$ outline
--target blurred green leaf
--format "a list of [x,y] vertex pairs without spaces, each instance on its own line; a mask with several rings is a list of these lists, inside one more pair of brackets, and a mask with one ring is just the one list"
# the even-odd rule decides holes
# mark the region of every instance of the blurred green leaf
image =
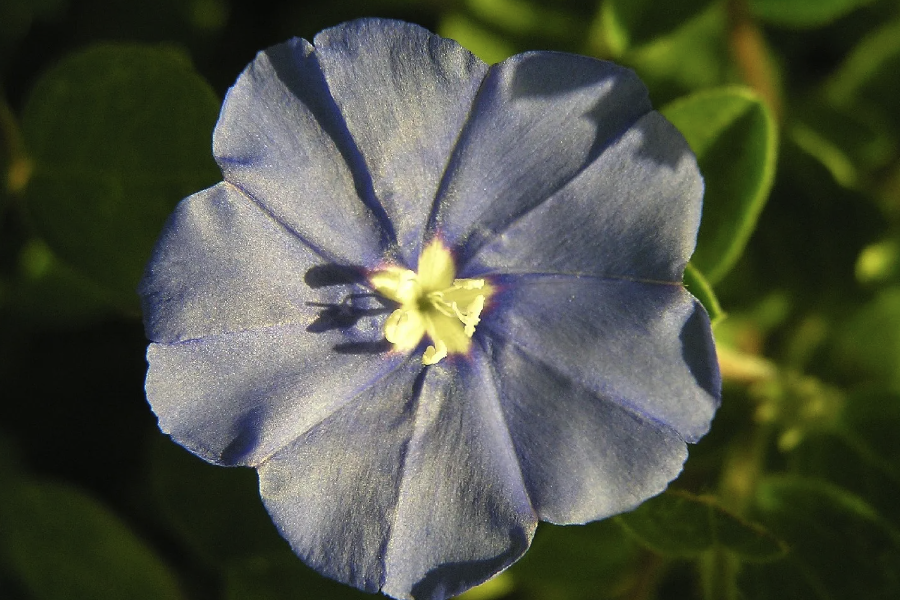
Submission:
[[149,547],[110,511],[88,495],[66,485],[49,483],[21,483],[3,490],[0,501],[0,543],[9,562],[10,571],[37,600],[66,600],[77,598],[96,600],[158,600],[162,598],[176,600],[183,597],[174,576]]
[[821,162],[829,171],[836,182],[845,187],[858,186],[867,172],[883,168],[896,156],[897,142],[891,135],[890,129],[883,126],[883,121],[852,108],[836,106],[815,95],[813,100],[800,104],[795,110],[797,114],[792,119],[785,137],[789,138],[803,150]]
[[60,16],[68,1],[64,0],[4,0],[0,5],[0,64],[5,61],[5,51],[25,36],[35,20],[40,19],[50,19]]
[[703,217],[698,235],[697,247],[691,262],[714,284],[728,272],[740,256],[756,224],[771,189],[774,176],[777,148],[777,132],[775,123],[765,104],[749,88],[727,87],[697,93],[673,102],[662,109],[662,113],[679,128],[696,154],[706,184]]
[[466,4],[472,14],[509,32],[520,34],[527,34],[535,31],[539,31],[551,34],[559,34],[572,27],[565,13],[556,11],[539,2],[531,2],[527,0],[467,0]]
[[887,391],[871,391],[851,395],[844,404],[844,409],[837,427],[816,432],[808,436],[790,455],[790,464],[793,472],[825,479],[861,497],[895,526],[900,529],[900,454],[900,446],[895,439],[900,428],[900,394]]
[[[712,3],[709,8],[670,34],[653,39],[643,46],[632,48],[616,59],[634,68],[649,87],[656,102],[662,102],[679,97],[691,91],[717,86],[738,79],[731,62],[727,36],[727,17],[723,3]],[[601,27],[595,30],[592,41],[599,51],[604,48],[603,31]],[[602,25],[602,19],[597,22]]]
[[455,40],[483,61],[489,64],[498,63],[513,55],[516,51],[513,45],[503,37],[481,26],[465,15],[458,13],[449,13],[442,18],[437,31],[439,35]]
[[38,239],[31,239],[24,244],[19,254],[16,276],[10,283],[7,291],[0,299],[0,306],[15,318],[18,326],[56,327],[78,326],[109,314],[108,300],[103,291],[86,278],[58,260],[46,244]]
[[770,23],[789,27],[804,28],[810,28],[820,26],[835,20],[864,5],[870,4],[874,0],[749,0],[749,5],[753,16]]
[[864,284],[874,284],[900,280],[900,240],[889,238],[868,245],[861,251],[856,263],[855,273],[858,281]]
[[208,85],[189,67],[181,56],[162,48],[105,44],[71,55],[36,82],[22,115],[25,140],[36,166],[25,192],[26,206],[37,229],[58,256],[103,287],[121,308],[137,309],[135,289],[164,220],[180,199],[221,179],[211,155],[211,134],[220,103]]
[[721,307],[718,300],[715,295],[712,288],[703,275],[698,269],[689,263],[685,268],[683,280],[686,289],[699,300],[706,310],[710,318],[710,321],[714,324],[724,316],[724,312]]
[[609,48],[615,56],[620,56],[631,47],[643,45],[672,32],[700,13],[710,5],[713,0],[684,0],[663,5],[652,0],[607,0],[601,4],[601,24],[603,35]]
[[760,526],[746,521],[728,511],[711,498],[680,491],[668,491],[645,502],[635,510],[617,517],[618,522],[644,544],[659,554],[680,557],[692,557],[717,548],[725,548],[746,559],[755,560],[771,560],[784,554],[784,548],[777,538]]
[[545,523],[540,524],[531,548],[524,557],[507,571],[515,584],[517,592],[526,598],[538,600],[591,600],[621,596],[624,591],[635,585],[635,578],[640,577],[637,560],[640,555],[639,548],[612,519],[580,526],[558,526]]
[[895,137],[900,131],[900,79],[897,75],[900,70],[900,20],[895,20],[867,35],[859,44],[830,78],[823,95],[835,105],[849,112],[856,112],[876,126],[890,124],[892,133]]
[[848,374],[863,375],[877,378],[895,390],[900,390],[900,287],[894,286],[881,291],[869,302],[861,307],[843,326],[836,350],[838,361],[841,367],[848,370]]
[[900,598],[900,534],[893,528],[870,506],[857,496],[825,482],[784,477],[772,477],[761,482],[756,497],[756,509],[761,519],[778,535],[788,543],[790,550],[787,560],[763,565],[745,565],[740,574],[743,594],[750,600],[795,600],[809,598],[836,600],[887,600]]
[[296,600],[302,598],[338,600],[364,600],[373,598],[373,596],[341,583],[325,578],[303,564],[295,555],[285,549],[284,552],[260,556],[232,563],[225,573],[225,600]]
[[211,565],[220,567],[230,561],[287,550],[287,543],[279,536],[260,499],[256,474],[253,470],[245,468],[228,469],[211,465],[192,455],[163,436],[156,436],[151,446],[149,475],[153,500],[170,531],[181,539],[199,557]]

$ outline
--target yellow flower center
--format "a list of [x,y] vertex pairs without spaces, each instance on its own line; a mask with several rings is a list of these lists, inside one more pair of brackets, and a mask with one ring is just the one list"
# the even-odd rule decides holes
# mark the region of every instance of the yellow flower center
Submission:
[[455,267],[450,251],[436,238],[423,251],[419,259],[418,272],[398,267],[388,267],[373,273],[369,280],[376,292],[402,305],[388,317],[384,329],[385,338],[399,351],[412,350],[419,344],[423,336],[427,334],[432,342],[423,355],[423,364],[428,365],[437,363],[449,354],[469,352],[473,335],[486,301],[494,290],[484,279],[455,279]]

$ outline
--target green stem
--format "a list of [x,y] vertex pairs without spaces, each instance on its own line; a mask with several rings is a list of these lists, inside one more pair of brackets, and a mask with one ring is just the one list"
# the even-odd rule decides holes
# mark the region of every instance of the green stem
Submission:
[[766,46],[762,33],[750,13],[747,0],[728,0],[729,38],[732,55],[744,81],[749,85],[767,102],[778,122],[782,121],[783,105],[775,69]]

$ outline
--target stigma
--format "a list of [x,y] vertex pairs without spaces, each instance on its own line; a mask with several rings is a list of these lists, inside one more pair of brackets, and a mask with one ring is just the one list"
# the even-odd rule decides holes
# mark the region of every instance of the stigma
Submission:
[[432,344],[425,351],[421,361],[426,365],[434,364],[451,354],[466,354],[470,350],[472,337],[480,320],[480,315],[493,290],[485,279],[455,279],[456,270],[452,255],[439,239],[435,239],[425,247],[420,256],[416,272],[399,267],[387,267],[370,274],[369,282],[377,293],[400,304],[385,322],[384,335],[397,351],[408,351],[416,348],[424,336],[428,336]]

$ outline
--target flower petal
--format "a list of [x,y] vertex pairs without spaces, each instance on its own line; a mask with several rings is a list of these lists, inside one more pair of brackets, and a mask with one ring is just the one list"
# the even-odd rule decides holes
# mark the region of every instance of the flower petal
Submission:
[[707,432],[720,397],[720,380],[708,317],[698,302],[682,286],[560,276],[516,276],[499,280],[503,290],[492,311],[482,318],[481,330],[517,347],[523,353],[598,396],[611,399],[646,420],[656,421],[675,430],[688,442],[695,442]]
[[527,549],[536,525],[536,516],[529,505],[514,451],[504,424],[489,367],[482,353],[471,368],[461,363],[428,367],[416,385],[404,387],[400,374],[383,379],[384,387],[362,402],[349,406],[260,466],[261,491],[270,513],[298,554],[314,569],[372,592],[378,589],[396,598],[444,599],[482,582],[514,562]]
[[375,193],[394,226],[402,257],[407,267],[415,267],[426,220],[451,153],[488,67],[452,40],[443,39],[416,25],[394,21],[366,19],[343,24],[319,33],[314,41],[327,83],[370,172]]
[[504,273],[551,273],[616,277],[680,283],[684,268],[694,248],[701,210],[703,183],[693,155],[680,133],[657,112],[646,115],[612,144],[585,170],[552,196],[500,230],[463,269],[466,274],[496,271]]
[[562,53],[532,52],[515,56],[491,68],[485,80],[448,170],[432,224],[453,247],[465,243],[461,257],[462,263],[499,229],[554,193],[594,160],[604,148],[651,108],[645,87],[631,71],[608,62]]
[[400,494],[386,551],[387,577],[383,591],[392,596],[423,600],[448,598],[484,581],[510,565],[526,551],[536,528],[537,517],[529,502],[519,466],[500,407],[496,386],[497,377],[486,355],[474,348],[470,359],[439,363],[426,370],[415,415],[415,432],[406,449]]
[[313,288],[307,282],[312,268],[324,264],[324,259],[232,185],[222,183],[182,200],[164,228],[140,287],[147,335],[152,341],[169,343],[223,333],[290,323],[308,325],[316,319],[323,303],[341,304],[347,296],[348,285]]
[[283,325],[209,337],[169,345],[151,344],[147,355],[150,366],[146,383],[147,398],[158,418],[161,430],[198,455],[213,463],[255,465],[322,421],[346,404],[360,401],[358,397],[391,373],[403,359],[401,355],[385,352],[374,353],[367,350],[380,346],[380,328],[372,332],[372,341],[348,342],[348,332],[334,330],[312,333],[304,326]]
[[334,413],[258,466],[261,496],[276,525],[298,555],[309,565],[324,575],[371,592],[379,591],[385,579],[385,553],[390,533],[390,521],[396,507],[404,453],[413,431],[413,422],[409,415],[418,387],[414,383],[423,369],[417,357],[406,362],[360,394],[353,403]]
[[565,376],[511,344],[494,344],[494,357],[498,371],[504,374],[501,383],[504,412],[523,472],[531,501],[541,520],[562,524],[581,523],[600,519],[632,509],[641,502],[663,491],[668,483],[678,475],[687,456],[687,448],[680,435],[670,427],[642,417]]
[[390,235],[388,222],[378,216],[381,210],[374,196],[365,166],[329,93],[311,45],[301,38],[262,51],[242,74],[226,96],[214,136],[213,151],[226,180],[238,187],[328,260],[348,264],[374,264]]

